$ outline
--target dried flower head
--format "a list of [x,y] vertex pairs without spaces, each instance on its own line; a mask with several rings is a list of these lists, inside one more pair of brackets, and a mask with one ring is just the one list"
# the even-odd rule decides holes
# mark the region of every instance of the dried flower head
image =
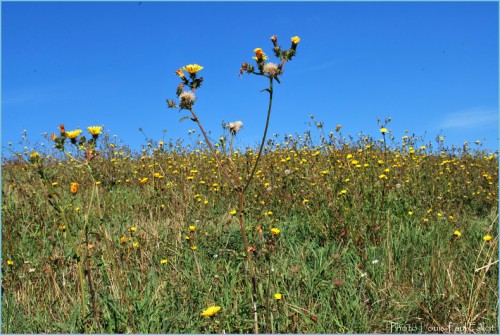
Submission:
[[241,121],[236,121],[234,122],[230,122],[228,125],[231,133],[234,135],[240,130],[243,125],[243,122]]
[[193,92],[189,91],[184,91],[179,95],[180,103],[180,107],[183,108],[188,109],[194,104],[195,100],[195,96]]
[[263,70],[264,73],[268,73],[270,77],[274,77],[279,74],[278,65],[274,63],[269,62],[264,65]]

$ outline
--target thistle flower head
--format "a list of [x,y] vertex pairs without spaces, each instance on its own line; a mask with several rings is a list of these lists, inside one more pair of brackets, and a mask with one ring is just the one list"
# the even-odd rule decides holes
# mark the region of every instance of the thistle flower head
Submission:
[[98,136],[102,131],[102,126],[90,126],[87,128],[89,133],[94,136]]
[[69,131],[65,133],[67,138],[72,139],[74,139],[79,136],[82,132],[82,130],[80,129],[75,129],[77,130]]
[[228,125],[231,133],[234,135],[240,130],[243,125],[243,122],[241,121],[236,121],[234,122],[230,122]]
[[254,52],[256,56],[252,58],[257,61],[264,61],[268,59],[268,58],[265,54],[261,48],[256,48],[255,47]]
[[183,67],[183,69],[187,72],[191,74],[194,74],[199,71],[203,69],[203,67],[197,64],[190,64]]
[[183,108],[188,109],[194,104],[195,100],[195,96],[193,92],[189,91],[184,91],[179,95],[180,103],[180,107]]
[[294,44],[298,44],[300,42],[300,38],[297,36],[295,36],[291,38],[292,43]]
[[264,65],[263,70],[264,73],[268,73],[270,77],[273,77],[279,74],[278,65],[274,63],[269,62]]

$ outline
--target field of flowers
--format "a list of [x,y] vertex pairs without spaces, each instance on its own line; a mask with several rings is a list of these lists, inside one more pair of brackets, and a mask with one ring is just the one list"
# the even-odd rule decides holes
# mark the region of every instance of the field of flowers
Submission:
[[270,84],[263,92],[269,99],[264,135],[259,147],[234,147],[234,139],[244,125],[240,120],[223,125],[223,133],[216,141],[207,134],[194,109],[197,90],[202,84],[201,65],[191,63],[174,72],[181,82],[176,88],[177,99],[166,101],[169,108],[183,110],[198,129],[189,131],[191,142],[147,140],[139,152],[133,151],[97,126],[68,131],[60,124],[58,135],[47,136],[48,145],[32,146],[24,133],[20,153],[10,145],[2,159],[2,333],[418,333],[498,333],[498,152],[490,153],[478,147],[446,147],[442,136],[428,143],[410,133],[397,140],[387,127],[390,119],[379,122],[379,137],[343,135],[341,124],[330,131],[311,114],[310,128],[306,133],[267,136],[273,98],[273,82],[280,82],[284,66],[295,56],[300,37],[292,36],[290,49],[281,48],[275,35],[270,37],[278,64],[271,63],[261,47],[254,50],[256,66],[243,62],[239,74],[256,75]]
[[[379,138],[343,136],[340,126],[326,135],[318,123],[321,140],[314,144],[310,132],[300,135],[275,136],[268,140],[253,182],[249,185],[245,225],[258,281],[258,326],[263,333],[380,332],[400,332],[408,327],[419,327],[416,332],[446,333],[457,330],[493,333],[498,332],[498,156],[477,150],[445,148],[438,137],[434,143],[419,143],[418,137],[404,137],[398,145],[388,132]],[[72,160],[55,149],[44,152],[27,151],[2,160],[2,332],[125,332],[160,333],[211,332],[241,333],[254,331],[254,313],[248,293],[250,289],[245,273],[245,252],[237,221],[237,198],[221,176],[213,156],[201,141],[166,143],[148,140],[141,152],[133,152],[104,135],[92,156],[76,151]],[[230,159],[243,174],[248,174],[257,153],[251,148],[230,149],[224,136],[214,146],[222,163]]]

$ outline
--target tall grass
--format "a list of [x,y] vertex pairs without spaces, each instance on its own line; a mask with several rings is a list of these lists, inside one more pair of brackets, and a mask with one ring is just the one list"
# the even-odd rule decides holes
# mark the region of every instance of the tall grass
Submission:
[[[378,137],[342,135],[341,126],[326,135],[324,125],[312,118],[319,139],[314,142],[311,132],[268,139],[253,181],[248,187],[244,221],[258,278],[258,324],[260,333],[337,333],[406,332],[445,333],[498,333],[498,156],[478,149],[446,147],[441,139],[426,143],[411,135],[398,143],[389,132]],[[2,159],[2,333],[107,332],[172,333],[199,332],[222,333],[245,333],[255,331],[251,289],[245,276],[246,256],[236,213],[239,204],[229,184],[220,175],[215,158],[197,139],[189,147],[180,141],[163,143],[148,141],[141,152],[134,152],[105,136],[98,147],[99,156],[87,161],[91,169],[48,148],[34,161],[27,150]],[[216,145],[218,159],[226,163],[230,158],[241,175],[250,174],[257,155],[255,148],[232,148],[231,153],[223,140]],[[200,317],[201,311],[215,304],[222,309],[212,317]],[[77,194],[69,192],[72,181],[81,185]],[[271,234],[271,228],[279,228],[279,234]],[[46,182],[39,176],[42,169]]]

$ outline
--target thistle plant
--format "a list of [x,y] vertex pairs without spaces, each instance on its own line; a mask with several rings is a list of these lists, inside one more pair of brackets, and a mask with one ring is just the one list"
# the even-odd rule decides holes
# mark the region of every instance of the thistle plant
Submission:
[[278,37],[274,34],[270,39],[273,45],[273,53],[280,62],[278,63],[269,62],[268,57],[261,48],[255,48],[253,58],[255,65],[245,62],[241,64],[239,75],[251,74],[267,78],[269,86],[261,91],[269,93],[269,100],[266,120],[264,130],[256,159],[248,175],[244,179],[231,159],[233,139],[244,125],[242,121],[231,122],[226,125],[231,135],[229,154],[228,160],[229,166],[220,158],[193,107],[197,100],[195,93],[201,86],[204,78],[197,75],[204,68],[197,64],[189,64],[179,69],[174,73],[182,80],[176,89],[177,101],[166,99],[168,107],[188,111],[188,115],[179,120],[183,121],[189,119],[197,124],[211,152],[222,175],[238,196],[238,205],[239,223],[248,266],[248,274],[250,279],[252,291],[252,302],[254,314],[254,332],[259,333],[257,307],[258,291],[256,271],[252,259],[252,251],[256,249],[249,244],[244,219],[244,195],[253,179],[261,158],[267,135],[271,115],[274,89],[273,84],[275,80],[279,84],[286,62],[291,61],[296,54],[296,48],[301,39],[297,36],[291,37],[291,48],[284,50],[278,44]]
[[[96,151],[97,141],[104,127],[100,126],[89,126],[87,129],[90,136],[88,139],[83,135],[81,129],[66,131],[64,125],[60,125],[59,128],[60,133],[58,137],[53,133],[50,138],[54,141],[54,148],[59,150],[73,163],[78,167],[83,167],[87,170],[93,185],[91,196],[87,212],[84,217],[84,222],[82,226],[78,227],[79,231],[73,227],[73,223],[66,218],[65,211],[58,200],[59,198],[46,175],[43,168],[43,164],[37,164],[39,174],[47,189],[47,196],[49,201],[61,216],[64,228],[66,230],[76,258],[78,262],[78,267],[80,287],[80,298],[82,306],[82,312],[83,318],[87,314],[84,279],[83,265],[86,260],[87,268],[85,271],[87,275],[90,297],[90,302],[96,323],[99,321],[95,304],[94,291],[90,271],[88,249],[89,251],[89,217],[95,198],[97,213],[99,218],[101,234],[106,246],[107,257],[112,266],[113,271],[123,296],[124,302],[128,306],[130,321],[133,329],[135,330],[135,325],[132,310],[132,306],[128,300],[123,282],[117,266],[111,251],[111,246],[109,242],[108,235],[104,222],[104,214],[101,209],[101,203],[99,195],[99,183],[95,170],[91,164],[94,158],[100,154]],[[71,182],[69,189],[71,194],[76,196],[81,186],[76,182]],[[80,245],[83,239],[87,247],[86,254],[79,249],[78,245]],[[73,154],[71,150],[66,147],[67,142],[76,149],[76,154]],[[38,156],[32,159],[38,161]],[[77,238],[76,242],[74,234]]]

